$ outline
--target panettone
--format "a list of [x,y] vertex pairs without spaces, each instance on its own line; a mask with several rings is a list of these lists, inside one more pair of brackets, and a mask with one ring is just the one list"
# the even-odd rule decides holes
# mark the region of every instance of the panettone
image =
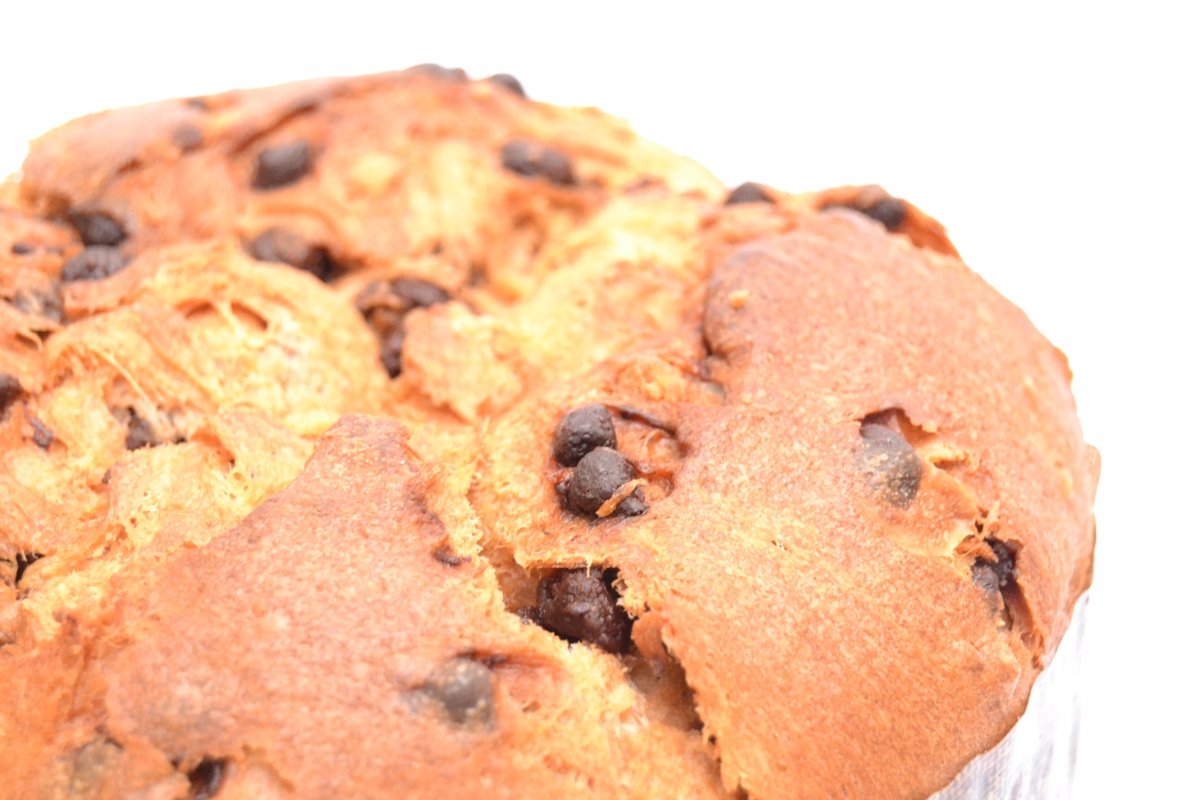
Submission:
[[698,165],[644,141],[603,113],[533,103],[509,75],[470,81],[459,71],[425,65],[405,72],[192,98],[84,117],[44,136],[0,199],[0,685],[1,798],[80,798],[926,798],[1013,727],[1090,581],[1097,456],[1081,439],[1066,362],[1021,313],[963,265],[938,222],[875,186],[793,194],[758,183],[727,190]]

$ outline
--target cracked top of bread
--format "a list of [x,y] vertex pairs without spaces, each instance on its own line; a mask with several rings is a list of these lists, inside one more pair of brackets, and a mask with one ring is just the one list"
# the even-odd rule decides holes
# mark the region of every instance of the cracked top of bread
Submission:
[[0,797],[185,799],[451,797],[926,798],[1012,728],[1090,581],[1098,457],[1080,436],[1065,360],[1018,311],[963,265],[938,222],[876,186],[794,194],[752,183],[729,192],[699,165],[642,140],[601,112],[537,104],[508,75],[470,82],[460,71],[426,66],[395,74],[311,82],[106,112],[70,123],[40,139],[0,202],[0,682],[10,690],[0,713]]

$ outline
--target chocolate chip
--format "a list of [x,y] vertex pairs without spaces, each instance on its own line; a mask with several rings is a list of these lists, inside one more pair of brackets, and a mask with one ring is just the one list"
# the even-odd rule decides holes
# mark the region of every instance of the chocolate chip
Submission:
[[526,177],[541,177],[556,185],[571,185],[575,183],[575,177],[570,159],[562,152],[539,143],[525,140],[518,140],[507,143],[501,150],[501,162],[505,169]]
[[525,91],[519,80],[513,75],[506,73],[498,73],[487,78],[486,80],[522,98],[527,96]]
[[564,416],[558,425],[554,435],[553,446],[553,454],[557,461],[564,466],[574,466],[588,453],[598,447],[616,448],[616,437],[613,419],[606,407],[600,404],[589,404],[573,410]]
[[4,373],[0,373],[0,416],[5,415],[16,400],[20,398],[23,393],[22,387],[18,378],[10,374]]
[[186,774],[189,781],[189,800],[211,800],[216,797],[222,786],[227,766],[226,759],[213,759],[205,757],[200,763]]
[[380,359],[390,378],[398,377],[402,371],[402,355],[405,336],[403,313],[387,308],[382,308],[364,312],[365,319],[374,332],[380,347]]
[[442,80],[459,83],[467,80],[467,74],[462,68],[450,68],[434,63],[426,63],[411,67],[410,71],[425,75]]
[[380,359],[390,378],[397,378],[403,371],[403,347],[406,335],[402,322],[396,326],[380,339]]
[[991,549],[996,558],[994,562],[981,557],[976,559],[972,567],[973,582],[982,588],[990,594],[995,594],[1006,588],[1014,578],[1015,566],[1015,559],[1012,551],[1003,541],[993,538],[989,538],[984,541]]
[[30,416],[28,419],[34,430],[33,440],[37,446],[46,451],[53,442],[55,437],[54,432],[47,426],[35,417]]
[[374,311],[389,309],[404,315],[415,308],[424,308],[447,302],[450,298],[448,293],[439,286],[428,281],[414,278],[399,278],[388,281],[375,281],[365,287],[356,298],[356,305],[365,316]]
[[86,247],[64,265],[60,277],[63,282],[92,281],[104,279],[124,269],[130,263],[115,247],[95,245]]
[[12,305],[23,313],[42,317],[60,324],[64,321],[62,299],[57,284],[50,289],[22,289],[18,291],[11,301]]
[[253,186],[257,189],[274,189],[294,183],[308,174],[312,166],[312,153],[309,142],[302,140],[267,148],[259,153],[253,178]]
[[[585,515],[593,515],[623,486],[635,477],[633,466],[622,454],[608,447],[597,447],[582,457],[570,478],[566,493],[568,505],[571,509]],[[615,511],[618,515],[634,516],[645,512],[646,507],[639,490],[622,501]]]
[[390,283],[392,293],[407,305],[409,311],[413,308],[425,308],[444,303],[450,299],[448,293],[437,285],[425,280],[410,278],[397,278]]
[[629,651],[632,620],[618,602],[619,597],[613,585],[618,572],[614,569],[602,571],[579,568],[556,571],[542,579],[537,590],[537,606],[530,615],[536,623],[570,642],[585,642],[594,644],[608,652],[620,654]]
[[862,450],[860,455],[864,469],[868,473],[871,485],[887,502],[899,507],[907,507],[916,496],[923,471],[921,460],[912,446],[901,434],[884,425],[868,423],[861,426]]
[[754,203],[761,202],[773,204],[776,202],[774,198],[763,185],[752,182],[745,182],[731,190],[724,204],[731,205],[745,203]]
[[639,486],[631,495],[627,497],[618,505],[614,511],[614,515],[631,517],[643,515],[649,508],[644,499],[643,492]]
[[456,554],[448,543],[441,543],[433,552],[433,556],[438,562],[451,567],[458,567],[470,561],[470,557]]
[[402,355],[405,338],[404,319],[405,312],[385,307],[373,309],[363,312],[367,322],[374,332],[380,347],[380,360],[391,378],[398,377],[402,371]]
[[204,139],[204,135],[201,129],[193,125],[187,124],[177,127],[172,135],[172,140],[179,149],[184,152],[190,152],[200,147],[203,143]]
[[139,416],[133,408],[128,409],[129,419],[127,426],[127,434],[125,440],[125,446],[127,450],[135,450],[145,447],[158,446],[161,442],[156,432],[149,422]]
[[425,692],[442,706],[450,720],[459,724],[471,723],[490,724],[493,714],[494,698],[493,675],[486,665],[469,658],[454,658],[439,669],[424,688]]
[[255,237],[249,244],[249,251],[257,260],[286,263],[295,266],[303,264],[311,257],[312,249],[310,245],[294,233],[274,226]]
[[248,248],[251,254],[258,260],[288,264],[311,273],[324,282],[329,283],[346,271],[333,260],[326,248],[310,244],[299,236],[283,228],[273,227],[260,234],[249,243]]
[[377,281],[365,286],[356,299],[356,305],[375,333],[380,345],[381,360],[390,377],[396,378],[402,371],[402,351],[405,338],[404,317],[413,309],[433,306],[449,301],[449,294],[437,285],[420,279],[400,278],[390,281]]
[[119,244],[127,238],[127,234],[123,226],[110,214],[105,211],[73,209],[67,213],[67,220],[78,233],[83,243],[87,246],[92,245],[114,247]]
[[205,98],[200,97],[193,97],[183,101],[186,107],[199,111],[207,111],[211,109],[208,102]]
[[30,553],[18,553],[15,558],[16,564],[16,570],[14,578],[14,585],[19,585],[28,567],[40,559],[44,557],[44,554],[36,552]]
[[883,224],[890,232],[895,232],[904,224],[907,214],[907,210],[903,201],[888,197],[861,209],[862,213]]
[[907,208],[903,201],[890,197],[885,197],[872,203],[862,203],[848,204],[836,203],[825,206],[826,209],[833,208],[849,208],[882,223],[888,231],[895,232],[903,226],[907,216]]
[[36,248],[29,244],[22,242],[16,242],[12,244],[10,249],[12,254],[17,255],[26,255],[34,252]]

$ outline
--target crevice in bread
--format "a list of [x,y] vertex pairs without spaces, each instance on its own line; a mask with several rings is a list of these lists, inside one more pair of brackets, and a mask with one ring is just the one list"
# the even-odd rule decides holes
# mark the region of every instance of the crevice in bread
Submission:
[[27,569],[47,555],[39,552],[18,552],[10,558],[6,557],[0,559],[0,582],[15,589],[19,589]]
[[624,659],[630,680],[643,695],[649,715],[656,720],[680,729],[698,734],[705,728],[692,689],[688,684],[685,670],[663,641],[661,629],[662,618],[652,610],[646,610],[636,616],[631,635],[636,646],[634,653]]
[[226,771],[228,767],[228,760],[223,758],[212,758],[206,757],[185,772],[188,782],[188,800],[212,800],[218,796],[224,783]]
[[1040,663],[1043,655],[1042,647],[1032,627],[1032,614],[1020,582],[1021,577],[1020,562],[1021,543],[1014,541],[1006,541],[995,536],[990,536],[983,540],[984,550],[975,559],[971,566],[972,581],[985,593],[987,600],[998,620],[998,625],[1002,631],[1013,631],[1018,637],[1030,659],[1035,665]]

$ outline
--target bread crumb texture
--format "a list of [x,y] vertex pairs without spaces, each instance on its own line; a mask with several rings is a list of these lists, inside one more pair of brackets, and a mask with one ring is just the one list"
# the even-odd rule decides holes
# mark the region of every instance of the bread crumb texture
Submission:
[[0,195],[0,451],[0,798],[183,800],[257,798],[926,798],[1014,725],[1091,577],[1097,456],[1081,439],[1065,360],[1024,317],[961,263],[937,221],[876,186],[794,194],[752,183],[729,192],[699,165],[636,137],[626,125],[592,109],[563,109],[528,100],[511,75],[471,81],[459,71],[428,65],[403,72],[177,100],[88,116],[44,135]]

